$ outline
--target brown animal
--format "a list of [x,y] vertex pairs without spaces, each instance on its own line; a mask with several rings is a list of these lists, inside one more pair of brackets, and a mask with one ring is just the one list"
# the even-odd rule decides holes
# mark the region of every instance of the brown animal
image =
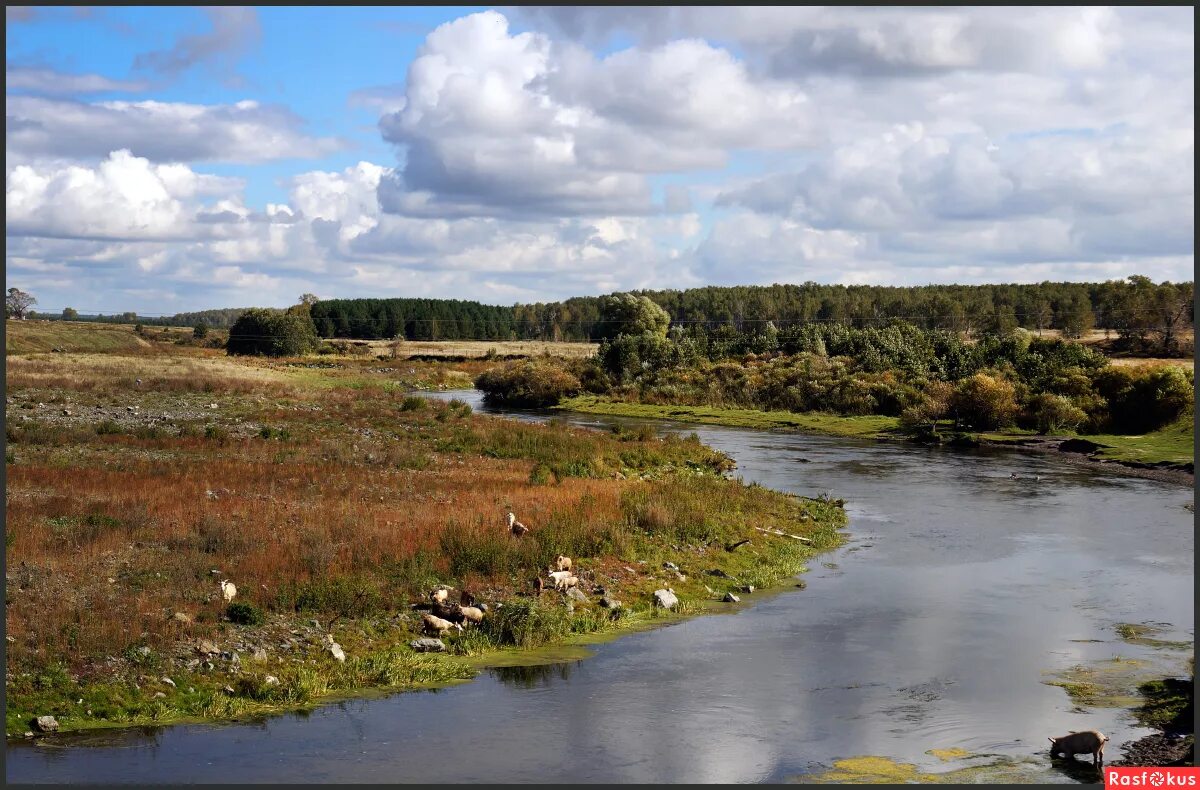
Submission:
[[1102,765],[1104,746],[1110,739],[1097,730],[1090,730],[1078,732],[1072,731],[1067,735],[1058,738],[1048,737],[1052,744],[1050,753],[1052,758],[1060,755],[1073,758],[1075,754],[1092,754],[1094,766]]
[[517,520],[513,512],[508,512],[507,517],[510,530],[513,535],[519,537],[525,534],[529,531],[529,528]]
[[556,556],[554,570],[561,571],[572,571],[572,559],[561,554]]
[[534,590],[536,594],[540,595],[544,591],[545,587],[545,583],[541,577],[536,577],[533,581]]
[[466,589],[463,589],[460,594],[460,604],[463,606],[473,606],[476,600],[474,595]]

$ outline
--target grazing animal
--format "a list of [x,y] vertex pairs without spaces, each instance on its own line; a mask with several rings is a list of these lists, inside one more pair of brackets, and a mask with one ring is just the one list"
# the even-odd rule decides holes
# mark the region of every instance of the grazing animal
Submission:
[[452,588],[444,585],[434,589],[429,594],[430,599],[436,603],[445,603],[449,598],[449,592]]
[[1052,744],[1050,753],[1052,758],[1060,755],[1073,758],[1075,754],[1092,754],[1094,766],[1102,765],[1104,745],[1111,739],[1096,730],[1077,732],[1073,731],[1069,734],[1058,738],[1048,737]]
[[555,566],[554,570],[559,571],[572,571],[572,559],[560,554],[555,559]]
[[231,582],[227,580],[222,580],[220,583],[220,587],[223,599],[226,604],[232,602],[237,592],[235,585]]
[[484,615],[482,610],[473,606],[458,606],[458,613],[464,622],[468,622],[477,625],[482,622]]
[[452,629],[456,628],[462,632],[462,626],[428,613],[422,615],[423,629],[426,634],[433,636],[440,636],[444,635]]
[[548,574],[554,582],[554,586],[556,590],[565,590],[571,587],[576,586],[578,582],[578,578],[569,571],[555,571]]
[[529,528],[517,520],[513,512],[508,512],[507,517],[510,530],[513,535],[518,537],[528,532]]
[[460,594],[460,604],[463,606],[473,606],[475,602],[475,596],[467,590],[463,589]]
[[544,590],[545,588],[545,583],[540,576],[533,579],[533,584],[535,592],[540,595]]
[[437,617],[447,620],[453,623],[461,622],[462,618],[459,612],[459,604],[451,604],[447,602],[435,601],[431,609],[432,614]]

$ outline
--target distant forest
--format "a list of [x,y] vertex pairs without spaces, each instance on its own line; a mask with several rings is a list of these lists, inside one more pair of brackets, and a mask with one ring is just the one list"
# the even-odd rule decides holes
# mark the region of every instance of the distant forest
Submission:
[[[1095,328],[1135,337],[1153,335],[1170,343],[1193,323],[1193,282],[1156,284],[1144,275],[1100,283],[1043,282],[1038,284],[944,285],[897,287],[805,284],[633,291],[652,299],[670,314],[672,326],[715,328],[726,324],[741,331],[771,322],[778,328],[812,322],[831,322],[859,328],[900,320],[924,329],[944,329],[977,335],[1002,334],[1019,326],[1031,330],[1058,329],[1069,337],[1078,337]],[[601,318],[600,297],[576,297],[560,302],[496,306],[461,300],[400,298],[386,299],[334,299],[313,303],[310,313],[319,336],[329,338],[435,340],[519,340],[588,341],[614,334]],[[230,308],[147,318],[130,313],[113,316],[77,316],[75,320],[192,326],[202,322],[213,328],[229,328],[246,309]]]
[[[1054,283],[968,286],[942,285],[903,287],[825,285],[820,284],[720,287],[632,292],[649,297],[668,312],[673,326],[732,326],[740,331],[771,321],[776,327],[815,322],[831,322],[862,328],[898,319],[924,329],[945,329],[975,334],[1001,334],[1018,327],[1034,330],[1059,329],[1068,337],[1078,337],[1095,328],[1130,334],[1175,333],[1192,325],[1193,283],[1159,284],[1137,275],[1123,281],[1099,283]],[[601,318],[600,297],[579,297],[560,302],[496,307],[468,301],[425,299],[340,299],[317,302],[310,311],[319,336],[366,339],[402,337],[409,340],[524,339],[588,342],[612,333]]]

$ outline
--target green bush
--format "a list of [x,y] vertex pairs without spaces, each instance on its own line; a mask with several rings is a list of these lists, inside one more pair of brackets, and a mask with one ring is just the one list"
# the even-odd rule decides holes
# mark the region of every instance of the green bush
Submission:
[[226,610],[226,615],[231,622],[242,625],[260,625],[264,623],[266,618],[264,612],[251,604],[239,602],[229,604]]
[[226,346],[228,355],[294,356],[307,353],[316,349],[318,342],[312,320],[305,314],[262,308],[253,308],[243,313],[231,328]]
[[1066,396],[1042,393],[1031,398],[1026,409],[1029,421],[1040,434],[1045,434],[1076,430],[1087,421],[1088,415],[1081,409],[1076,406]]
[[545,359],[513,361],[485,371],[475,380],[475,386],[484,392],[485,400],[518,406],[542,407],[557,404],[561,399],[578,394],[582,388],[579,378],[559,365],[557,361]]
[[531,470],[529,477],[529,483],[532,485],[547,485],[556,482],[556,476],[551,467],[544,463],[537,463]]
[[429,402],[426,398],[419,396],[406,396],[400,404],[401,411],[414,411],[427,408]]
[[1016,391],[1012,383],[1000,377],[982,373],[978,373],[965,379],[959,383],[950,399],[950,407],[957,423],[965,427],[980,430],[990,430],[1012,425],[1017,412]]

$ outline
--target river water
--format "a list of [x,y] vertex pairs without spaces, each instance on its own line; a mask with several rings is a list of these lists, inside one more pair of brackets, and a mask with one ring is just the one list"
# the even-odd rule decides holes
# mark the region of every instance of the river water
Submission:
[[[1046,736],[1096,727],[1110,736],[1107,759],[1120,758],[1120,745],[1148,733],[1119,708],[1077,709],[1063,689],[1043,682],[1069,667],[1122,657],[1146,660],[1168,674],[1179,674],[1192,652],[1126,644],[1113,631],[1117,623],[1155,623],[1161,639],[1194,642],[1194,552],[1192,490],[1055,462],[1052,457],[994,450],[951,450],[789,433],[653,422],[661,431],[692,432],[738,461],[737,476],[782,491],[844,498],[850,519],[847,545],[812,561],[806,588],[768,595],[733,614],[705,616],[594,646],[591,657],[536,667],[493,669],[460,686],[329,704],[309,713],[280,715],[252,724],[182,726],[8,743],[5,778],[10,782],[778,782],[817,776],[845,757],[882,756],[933,772],[994,761],[1021,765],[1020,778],[1040,782],[1097,781],[1095,773],[1050,763]],[[564,422],[599,427],[639,420],[559,414]],[[962,749],[976,757],[943,762],[929,750]],[[461,398],[485,412],[475,391],[434,394]],[[517,419],[549,419],[545,413],[523,413]]]

